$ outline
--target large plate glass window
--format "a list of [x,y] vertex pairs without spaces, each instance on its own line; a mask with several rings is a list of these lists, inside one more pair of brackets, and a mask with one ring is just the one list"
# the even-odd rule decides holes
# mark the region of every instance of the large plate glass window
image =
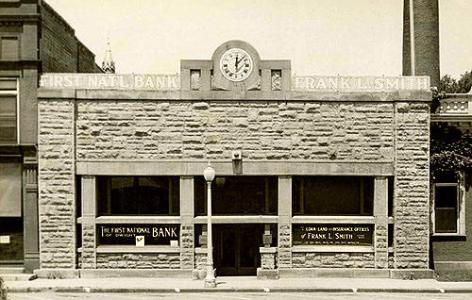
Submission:
[[294,215],[331,216],[373,216],[373,177],[335,176],[296,176],[292,178],[292,207]]
[[179,215],[179,177],[159,176],[102,176],[97,178],[98,202],[98,214],[102,216],[113,215],[152,215],[175,216]]

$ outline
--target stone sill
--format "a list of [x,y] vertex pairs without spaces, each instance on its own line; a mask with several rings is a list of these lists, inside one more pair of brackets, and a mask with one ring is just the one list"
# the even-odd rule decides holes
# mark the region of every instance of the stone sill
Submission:
[[[181,220],[180,216],[103,216],[95,218],[95,224],[180,224]],[[79,217],[77,222],[81,221]]]
[[372,216],[293,216],[292,219],[292,223],[297,224],[310,223],[331,224],[329,223],[338,224],[374,224],[376,219]]
[[142,247],[130,246],[98,246],[96,249],[96,253],[180,253],[180,247],[160,246],[146,246]]
[[260,254],[275,254],[277,251],[277,247],[261,247],[259,248]]
[[[257,215],[255,216],[246,216],[240,215],[242,216],[212,216],[211,219],[213,224],[240,224],[261,223],[278,223],[278,216]],[[207,224],[207,216],[199,216],[194,218],[196,224]]]
[[327,245],[325,246],[321,245],[319,245],[314,246],[293,246],[292,248],[292,252],[309,252],[338,253],[374,253],[375,251],[373,247],[369,246],[337,246]]

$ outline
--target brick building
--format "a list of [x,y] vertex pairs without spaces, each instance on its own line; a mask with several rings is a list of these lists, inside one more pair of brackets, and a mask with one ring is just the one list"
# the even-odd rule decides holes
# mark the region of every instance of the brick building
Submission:
[[39,267],[39,259],[37,185],[37,91],[39,74],[43,72],[101,72],[94,62],[94,54],[79,41],[70,25],[44,1],[2,0],[0,4],[0,203],[0,266],[23,265],[28,272]]

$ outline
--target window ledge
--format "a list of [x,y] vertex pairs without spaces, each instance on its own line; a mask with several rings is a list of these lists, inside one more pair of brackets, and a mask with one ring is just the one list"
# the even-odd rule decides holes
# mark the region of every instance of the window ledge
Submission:
[[180,253],[180,247],[160,246],[146,246],[142,247],[130,246],[123,246],[98,246],[96,249],[96,253]]
[[180,216],[100,216],[95,219],[95,224],[180,224],[181,220]]
[[456,233],[434,233],[433,232],[432,237],[458,237],[465,238],[466,236],[466,234]]
[[[212,223],[217,224],[232,224],[232,223],[236,224],[243,223],[241,224],[248,223],[278,223],[278,216],[262,215],[256,215],[252,216],[247,216],[211,216]],[[206,216],[199,216],[194,218],[196,224],[204,224],[208,221]]]
[[292,219],[292,223],[316,223],[327,224],[331,223],[338,224],[374,224],[376,219],[372,216],[293,216]]
[[340,253],[338,252],[345,253],[373,253],[375,249],[371,246],[343,246],[325,245],[327,246],[321,245],[315,245],[313,246],[293,246],[292,248],[292,252],[322,252],[327,253],[331,252]]

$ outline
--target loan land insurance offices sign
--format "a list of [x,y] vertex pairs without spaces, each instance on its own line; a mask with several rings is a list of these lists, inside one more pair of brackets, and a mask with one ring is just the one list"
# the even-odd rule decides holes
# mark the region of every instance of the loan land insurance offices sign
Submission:
[[293,245],[340,245],[363,246],[372,246],[373,224],[358,225],[360,224],[293,224]]
[[[179,74],[115,74],[59,73],[46,73],[41,76],[40,83],[40,87],[51,89],[85,89],[98,90],[102,89],[135,90],[172,91],[180,90],[180,78]],[[291,90],[302,92],[327,91],[331,92],[344,91],[381,91],[404,90],[430,90],[430,82],[429,77],[425,76],[312,76],[292,76],[292,83]]]

